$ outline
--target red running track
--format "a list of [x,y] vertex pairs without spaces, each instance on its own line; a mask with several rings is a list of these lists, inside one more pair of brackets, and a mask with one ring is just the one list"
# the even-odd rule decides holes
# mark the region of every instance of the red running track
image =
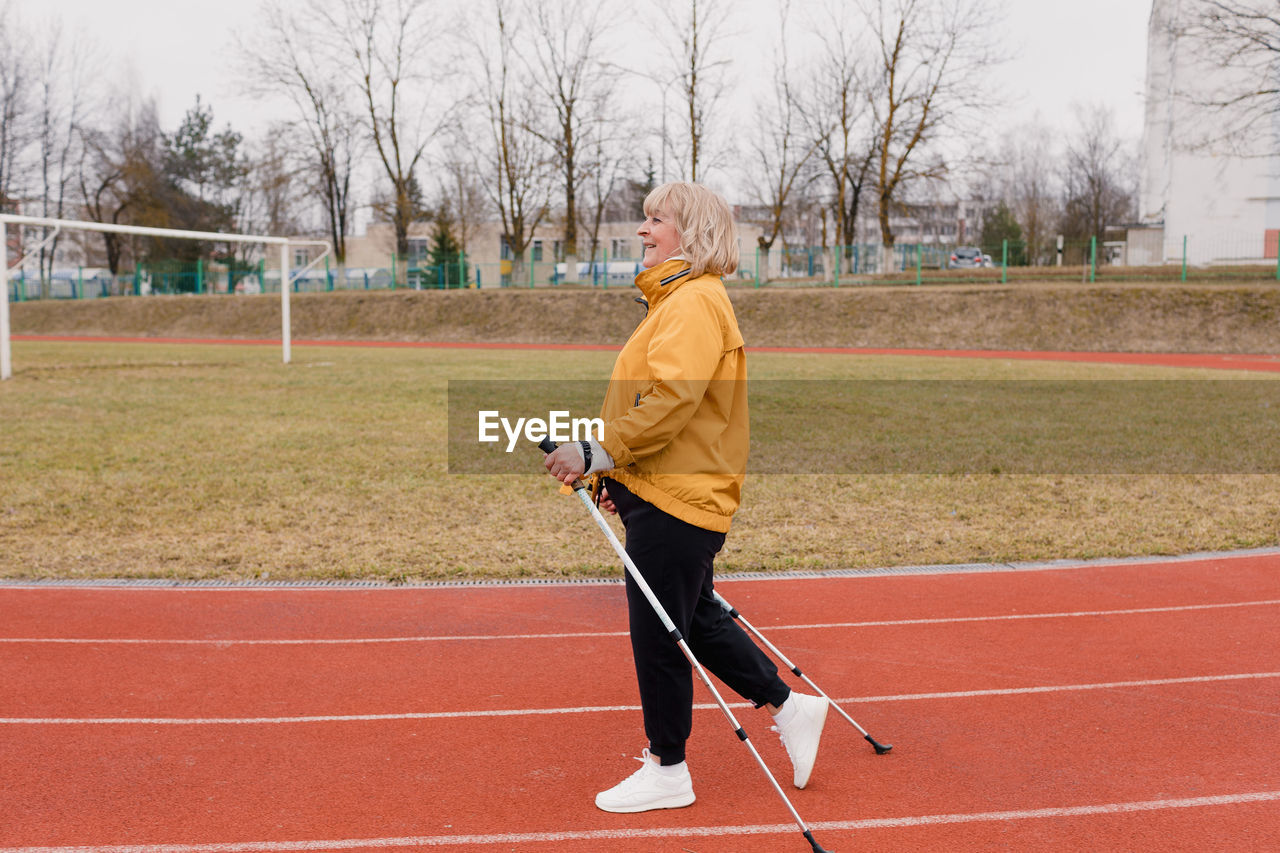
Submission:
[[[598,812],[591,797],[630,772],[643,744],[620,585],[603,584],[402,588],[0,586],[0,852],[62,850],[197,853],[313,850],[626,851],[808,851],[785,806],[700,686],[689,758],[699,801],[685,809],[629,816]],[[896,746],[879,757],[841,717],[831,714],[813,781],[803,792],[791,789],[788,761],[765,716],[730,697],[737,717],[820,842],[829,850],[1280,850],[1280,553],[1248,553],[1162,562],[985,572],[723,580],[720,590],[873,735]]]

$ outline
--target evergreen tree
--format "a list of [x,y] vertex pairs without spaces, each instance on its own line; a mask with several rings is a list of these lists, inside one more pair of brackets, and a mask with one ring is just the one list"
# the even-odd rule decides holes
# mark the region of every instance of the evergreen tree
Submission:
[[996,264],[1001,260],[1004,241],[1008,240],[1008,266],[1024,266],[1027,262],[1027,253],[1022,230],[1014,214],[1005,202],[1001,201],[998,206],[985,217],[980,238],[983,251],[991,255]]
[[652,157],[650,155],[639,179],[631,178],[626,180],[623,188],[610,203],[610,208],[606,217],[606,221],[629,221],[643,218],[642,208],[644,199],[658,185],[656,171]]
[[436,272],[436,283],[442,287],[458,287],[463,285],[464,270],[460,268],[462,257],[461,247],[454,234],[454,219],[448,203],[443,201],[433,217],[433,225],[428,253],[428,263]]
[[642,199],[658,186],[655,168],[652,155],[649,155],[647,162],[647,167],[644,172],[644,180],[637,183],[637,189]]
[[[162,135],[162,171],[152,194],[164,221],[161,227],[213,232],[234,230],[241,202],[240,185],[247,173],[247,165],[240,153],[241,135],[228,127],[221,132],[213,132],[213,110],[197,96],[194,107],[187,112],[177,132]],[[211,247],[192,241],[170,241],[152,238],[150,255],[191,262],[209,253]],[[234,245],[226,249],[227,256],[234,256]]]

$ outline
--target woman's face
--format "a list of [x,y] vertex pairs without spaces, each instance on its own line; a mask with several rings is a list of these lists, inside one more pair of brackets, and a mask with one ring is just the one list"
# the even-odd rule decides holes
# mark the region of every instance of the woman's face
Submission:
[[647,269],[663,262],[678,254],[680,249],[680,234],[676,228],[673,219],[667,215],[665,211],[658,210],[644,220],[636,232],[642,241],[643,251],[642,266]]

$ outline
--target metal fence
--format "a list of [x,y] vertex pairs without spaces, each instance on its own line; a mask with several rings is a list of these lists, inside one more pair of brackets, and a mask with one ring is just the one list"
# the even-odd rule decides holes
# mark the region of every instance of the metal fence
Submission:
[[840,286],[893,283],[920,284],[966,282],[1072,280],[1085,282],[1108,281],[1179,281],[1236,279],[1280,281],[1279,237],[1275,231],[1246,236],[1235,234],[1173,236],[1137,232],[1134,239],[1113,241],[1052,239],[1038,245],[1008,240],[962,246],[931,243],[899,243],[889,247],[871,243],[834,247],[786,247],[767,252],[757,248],[753,258],[743,258],[754,284],[811,284]]
[[[1039,281],[1162,281],[1255,280],[1280,281],[1276,231],[1264,235],[1164,236],[1158,233],[1124,241],[1053,241],[1037,246],[1018,241],[963,246],[903,243],[888,247],[873,243],[837,247],[793,246],[743,253],[739,271],[725,278],[726,284],[741,286],[837,286]],[[445,265],[405,264],[392,255],[386,267],[326,267],[290,271],[292,292],[321,292],[358,290],[586,287],[603,289],[630,286],[642,269],[639,260],[602,257],[569,267],[563,262],[505,260],[493,263],[474,263],[464,258]],[[11,272],[9,299],[14,303],[42,299],[83,299],[160,294],[226,294],[279,293],[281,280],[280,270],[267,268],[263,262],[213,265],[157,261],[140,264],[114,275],[100,268],[59,269],[43,280],[20,269]]]

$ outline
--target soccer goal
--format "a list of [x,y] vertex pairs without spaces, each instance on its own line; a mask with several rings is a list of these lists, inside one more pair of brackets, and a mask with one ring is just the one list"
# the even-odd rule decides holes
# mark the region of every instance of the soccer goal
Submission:
[[[262,235],[202,232],[73,220],[64,220],[0,214],[0,247],[0,279],[0,350],[0,380],[11,379],[12,369],[9,305],[10,273],[19,269],[64,230],[78,230],[226,243],[261,244],[278,247],[281,273],[282,351],[283,362],[288,364],[291,359],[290,285],[327,258],[332,249],[327,240],[300,240]],[[33,227],[52,230],[37,246],[23,254],[12,268],[8,266],[7,251],[10,225],[18,227]],[[323,246],[325,250],[305,267],[295,272],[290,269],[289,249],[295,246]]]

